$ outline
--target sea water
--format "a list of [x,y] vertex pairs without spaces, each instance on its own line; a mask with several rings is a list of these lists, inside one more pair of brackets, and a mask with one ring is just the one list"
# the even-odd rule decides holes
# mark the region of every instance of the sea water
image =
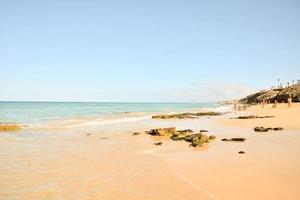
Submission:
[[[167,113],[201,109],[216,109],[220,108],[220,105],[216,103],[137,103],[107,102],[0,102],[0,122],[7,123],[15,123],[28,125],[29,124],[39,124],[48,121],[69,120],[71,126],[81,124],[90,125],[94,123],[99,125],[107,123],[118,122],[129,120],[133,121],[147,117],[152,113],[167,112]],[[75,121],[71,119],[77,119],[76,124]],[[106,120],[108,116],[110,120]],[[86,119],[84,120],[77,120],[79,119]],[[131,114],[135,112],[135,115]]]

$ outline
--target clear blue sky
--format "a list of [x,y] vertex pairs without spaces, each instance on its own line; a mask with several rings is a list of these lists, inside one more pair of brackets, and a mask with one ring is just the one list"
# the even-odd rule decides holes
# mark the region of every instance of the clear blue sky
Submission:
[[207,101],[239,97],[255,89],[268,87],[276,83],[278,76],[285,82],[300,78],[300,0],[281,0],[233,1],[163,0],[136,1],[126,0],[117,1],[85,0],[80,1],[72,0],[26,1],[0,0],[0,100],[40,100],[87,101]]

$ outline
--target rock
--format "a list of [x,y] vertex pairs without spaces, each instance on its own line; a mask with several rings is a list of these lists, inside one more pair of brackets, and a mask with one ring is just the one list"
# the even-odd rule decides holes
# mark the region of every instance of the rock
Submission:
[[212,135],[208,137],[210,138],[208,139],[212,140],[216,139],[216,136]]
[[255,127],[254,130],[256,132],[267,132],[271,130],[278,131],[280,131],[284,129],[281,127],[277,127],[273,128],[269,127],[268,128],[262,127]]
[[13,124],[8,124],[0,123],[0,131],[16,131],[20,129],[21,127],[19,125]]
[[246,139],[245,138],[241,138],[237,137],[238,138],[231,138],[229,139],[225,138],[221,140],[223,141],[229,141],[242,142],[246,141]]
[[202,132],[208,132],[208,130],[200,130],[200,134]]
[[194,132],[190,129],[187,129],[183,130],[178,130],[177,133],[180,134],[187,134],[192,133]]
[[205,143],[209,143],[209,137],[207,135],[200,133],[196,133],[198,134],[192,134],[185,137],[184,140],[187,142],[191,142],[191,146],[195,147],[199,147],[203,145]]
[[135,133],[131,134],[135,136],[141,134],[140,132],[134,132]]
[[106,137],[101,137],[103,138],[99,138],[102,140],[109,139]]
[[89,136],[93,134],[87,133],[86,136]]
[[255,127],[254,130],[256,132],[267,132],[270,130],[268,128],[260,127]]
[[174,133],[170,138],[175,141],[182,140],[189,134],[194,132],[190,129],[186,129],[188,130],[180,130]]
[[178,134],[176,135],[172,135],[170,138],[175,141],[182,140],[184,140],[186,136],[186,134]]
[[158,145],[162,145],[164,143],[160,142],[155,142],[157,143],[153,143],[158,146]]
[[229,139],[225,138],[224,138],[220,141],[231,141]]
[[250,115],[248,116],[240,116],[236,118],[233,119],[252,119],[261,118],[259,119],[264,118],[271,118],[275,116],[258,116]]
[[151,117],[154,119],[179,119],[190,118],[194,118],[193,116],[182,114],[173,114],[171,115],[156,115]]
[[244,151],[240,151],[237,153],[241,154],[245,154],[245,152]]
[[196,118],[202,116],[211,116],[220,115],[223,113],[215,112],[205,112],[191,113],[187,112],[189,113],[183,113],[167,115],[155,115],[151,117],[154,119],[179,119],[192,118]]
[[222,115],[222,113],[216,112],[210,111],[212,112],[206,112],[192,113],[192,115],[199,116],[213,116]]
[[170,127],[172,128],[163,128],[153,129],[149,131],[145,132],[148,134],[158,136],[167,136],[169,137],[173,135],[174,134],[176,134],[176,128],[174,127]]

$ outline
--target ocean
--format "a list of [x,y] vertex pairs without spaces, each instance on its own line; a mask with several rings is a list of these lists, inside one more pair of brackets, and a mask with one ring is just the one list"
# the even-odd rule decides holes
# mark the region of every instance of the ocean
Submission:
[[98,102],[0,102],[0,122],[7,123],[15,123],[28,126],[40,125],[49,122],[60,121],[65,126],[97,125],[139,120],[151,117],[151,114],[156,113],[168,113],[204,109],[219,109],[223,107],[219,104],[215,103],[146,103]]

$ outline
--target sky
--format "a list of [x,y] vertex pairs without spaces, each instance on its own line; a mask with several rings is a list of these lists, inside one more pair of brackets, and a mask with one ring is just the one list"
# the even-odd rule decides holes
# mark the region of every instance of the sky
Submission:
[[207,102],[238,98],[260,89],[267,88],[276,84],[278,77],[284,84],[289,81],[300,79],[300,0],[253,0],[249,1],[231,0],[208,1],[192,0],[135,0],[111,0],[107,1],[95,0],[35,0],[0,0],[0,101],[111,101],[166,102]]

